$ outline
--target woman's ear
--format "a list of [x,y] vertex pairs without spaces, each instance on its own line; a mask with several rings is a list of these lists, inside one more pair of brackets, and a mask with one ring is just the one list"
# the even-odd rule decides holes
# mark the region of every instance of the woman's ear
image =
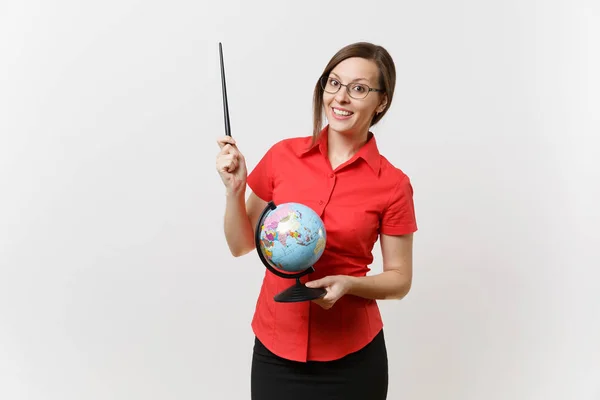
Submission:
[[384,111],[387,105],[388,101],[387,93],[382,96],[382,99],[379,105],[376,109],[376,113],[378,114]]

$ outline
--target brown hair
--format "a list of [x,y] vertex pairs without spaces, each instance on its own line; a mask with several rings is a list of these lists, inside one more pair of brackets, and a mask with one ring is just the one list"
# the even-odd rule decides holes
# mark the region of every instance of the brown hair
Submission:
[[381,120],[391,106],[396,80],[396,73],[394,61],[386,49],[381,46],[366,42],[360,42],[348,45],[339,50],[331,59],[320,76],[315,86],[313,96],[313,142],[321,131],[323,115],[323,89],[320,83],[321,79],[325,76],[329,76],[332,70],[341,62],[349,58],[357,57],[366,59],[375,62],[379,70],[379,88],[383,90],[385,95],[387,95],[387,103],[385,109],[380,113],[375,115],[372,120],[370,126],[374,125]]

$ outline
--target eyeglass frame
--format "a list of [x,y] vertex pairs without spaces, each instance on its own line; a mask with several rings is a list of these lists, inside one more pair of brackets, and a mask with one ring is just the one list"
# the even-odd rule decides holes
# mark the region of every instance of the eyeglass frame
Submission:
[[349,85],[351,85],[354,83],[347,84],[343,84],[337,79],[335,79],[339,82],[340,86],[335,92],[330,92],[325,90],[326,83],[324,81],[329,80],[330,76],[323,75],[319,80],[320,85],[324,92],[331,94],[337,94],[343,85],[346,89],[346,91],[349,97],[358,100],[362,100],[366,98],[370,92],[380,92],[384,94],[385,90],[376,88],[371,88],[369,85],[361,83],[356,83],[369,89],[365,96],[361,98],[357,98],[351,95],[350,92]]

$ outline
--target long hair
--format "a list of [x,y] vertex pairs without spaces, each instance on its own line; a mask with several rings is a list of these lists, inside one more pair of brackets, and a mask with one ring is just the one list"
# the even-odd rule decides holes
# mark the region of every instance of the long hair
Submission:
[[328,76],[335,67],[341,62],[349,58],[357,57],[373,61],[377,65],[379,72],[379,85],[387,96],[387,103],[385,108],[381,113],[374,115],[370,125],[371,127],[381,120],[391,106],[396,82],[396,71],[394,61],[386,49],[381,46],[366,42],[360,42],[348,45],[339,50],[331,59],[318,79],[314,89],[313,98],[313,143],[322,129],[323,119],[323,89],[320,82],[323,77]]

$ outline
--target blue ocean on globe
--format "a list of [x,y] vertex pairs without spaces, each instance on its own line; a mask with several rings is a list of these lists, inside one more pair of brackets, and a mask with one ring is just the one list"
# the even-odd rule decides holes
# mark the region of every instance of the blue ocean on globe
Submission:
[[322,256],[326,242],[326,231],[322,220],[315,211],[303,204],[291,202],[282,204],[267,213],[262,222],[259,233],[260,239],[260,250],[273,267],[288,272],[298,272],[303,271],[312,266]]

